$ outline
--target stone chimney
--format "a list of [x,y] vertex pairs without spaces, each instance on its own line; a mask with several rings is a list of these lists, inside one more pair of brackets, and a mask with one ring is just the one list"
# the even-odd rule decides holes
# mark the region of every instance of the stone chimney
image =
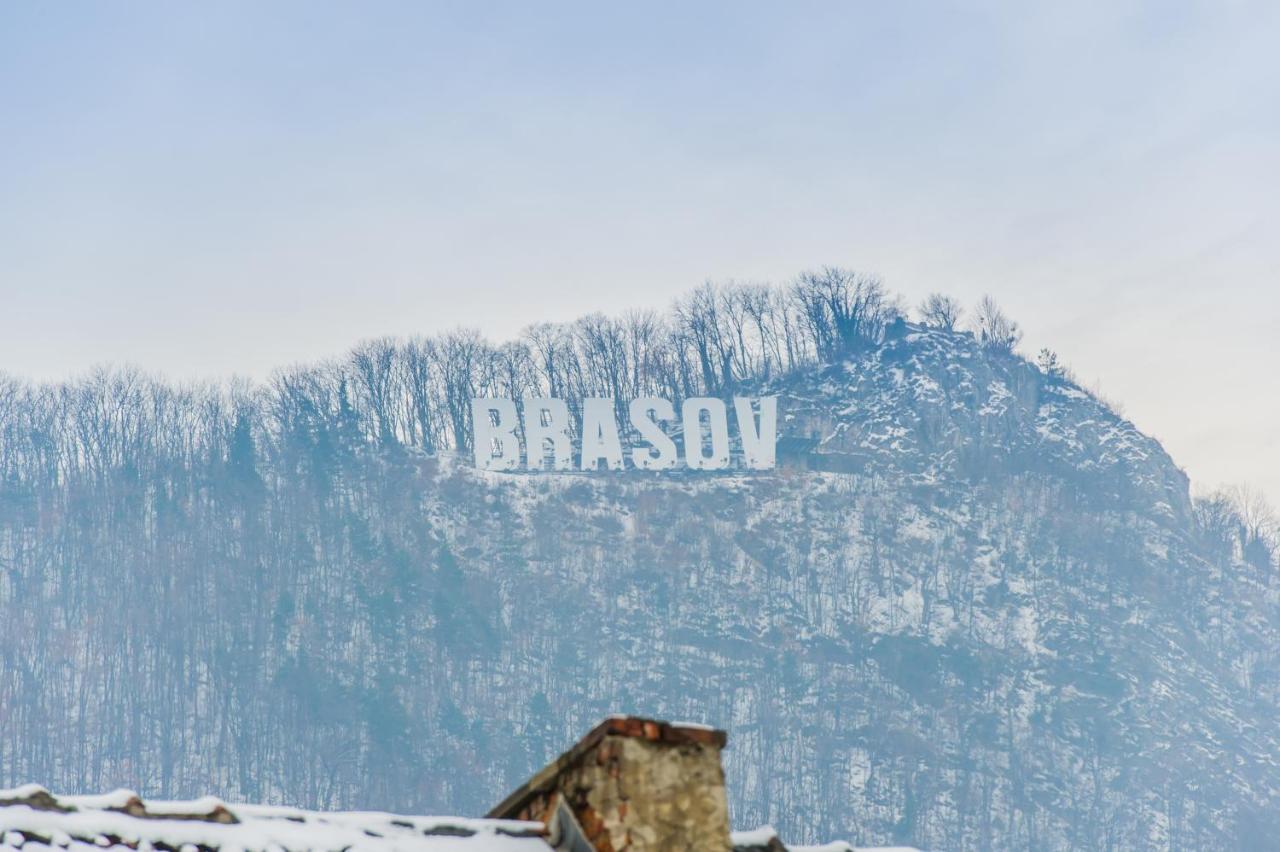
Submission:
[[571,852],[729,852],[731,846],[725,783],[720,754],[726,742],[725,732],[704,727],[630,717],[613,717],[601,723],[569,750],[531,778],[487,815],[492,818],[535,820],[545,823],[554,848]]

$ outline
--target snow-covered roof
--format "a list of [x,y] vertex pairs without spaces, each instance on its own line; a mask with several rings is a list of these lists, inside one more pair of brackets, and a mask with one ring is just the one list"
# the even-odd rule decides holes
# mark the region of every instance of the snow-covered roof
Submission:
[[543,852],[551,848],[543,838],[543,824],[510,820],[402,816],[377,812],[314,812],[285,807],[227,804],[213,797],[183,802],[145,802],[133,792],[123,790],[100,796],[55,796],[37,785],[0,792],[0,852],[64,849],[80,852],[108,850],[174,850],[178,852],[207,852],[213,850],[288,852],[295,850],[345,850],[352,852]]
[[857,847],[845,842],[836,842],[813,846],[784,844],[771,826],[766,825],[754,830],[733,832],[731,838],[732,852],[920,852],[912,847]]

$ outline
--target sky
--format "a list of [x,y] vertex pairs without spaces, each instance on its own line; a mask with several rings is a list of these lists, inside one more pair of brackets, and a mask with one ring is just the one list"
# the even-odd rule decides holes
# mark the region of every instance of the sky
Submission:
[[706,279],[785,282],[804,269],[838,264],[878,275],[910,304],[937,290],[971,303],[990,292],[1025,329],[1024,352],[1047,346],[1170,451],[1200,489],[1249,482],[1280,504],[1280,238],[1280,3],[1174,3],[432,3],[0,4],[0,372],[44,381],[69,377],[102,363],[131,363],[179,380],[268,375],[274,368],[336,356],[363,338],[475,327],[500,340],[532,322],[667,304]]

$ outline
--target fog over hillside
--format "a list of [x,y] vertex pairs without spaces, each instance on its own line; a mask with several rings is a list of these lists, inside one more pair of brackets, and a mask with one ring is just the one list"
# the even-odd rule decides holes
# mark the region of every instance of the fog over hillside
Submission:
[[[311,807],[479,814],[604,714],[623,711],[710,722],[730,729],[726,763],[735,824],[771,823],[788,837],[955,848],[1258,847],[1280,824],[1280,594],[1274,514],[1249,489],[1192,499],[1186,477],[1162,447],[1077,382],[1051,351],[1023,358],[1016,324],[990,300],[967,310],[941,295],[909,310],[873,278],[826,268],[784,287],[700,287],[668,311],[532,326],[520,339],[496,345],[467,330],[427,339],[369,341],[330,363],[283,369],[264,385],[176,386],[129,369],[106,369],[54,385],[0,378],[0,787],[35,781],[64,793],[131,787],[148,797],[218,795]],[[779,397],[779,467],[766,472],[479,473],[470,464],[470,398],[538,394],[560,398],[772,394]]]

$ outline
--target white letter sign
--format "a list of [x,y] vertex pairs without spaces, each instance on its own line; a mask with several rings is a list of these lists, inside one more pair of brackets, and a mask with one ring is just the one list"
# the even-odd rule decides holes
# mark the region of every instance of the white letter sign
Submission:
[[[637,397],[620,409],[621,401],[600,396],[581,399],[580,420],[575,424],[570,406],[563,400],[549,397],[525,396],[521,414],[512,400],[501,398],[472,399],[473,448],[476,467],[488,471],[587,471],[610,470],[669,471],[681,466],[682,453],[674,437],[683,426],[683,465],[693,471],[766,470],[776,467],[777,397],[732,397],[737,438],[730,434],[727,400],[715,397],[689,397],[682,402],[679,425],[666,426],[678,416],[671,401],[658,397]],[[621,430],[617,413],[621,409],[628,416]]]

